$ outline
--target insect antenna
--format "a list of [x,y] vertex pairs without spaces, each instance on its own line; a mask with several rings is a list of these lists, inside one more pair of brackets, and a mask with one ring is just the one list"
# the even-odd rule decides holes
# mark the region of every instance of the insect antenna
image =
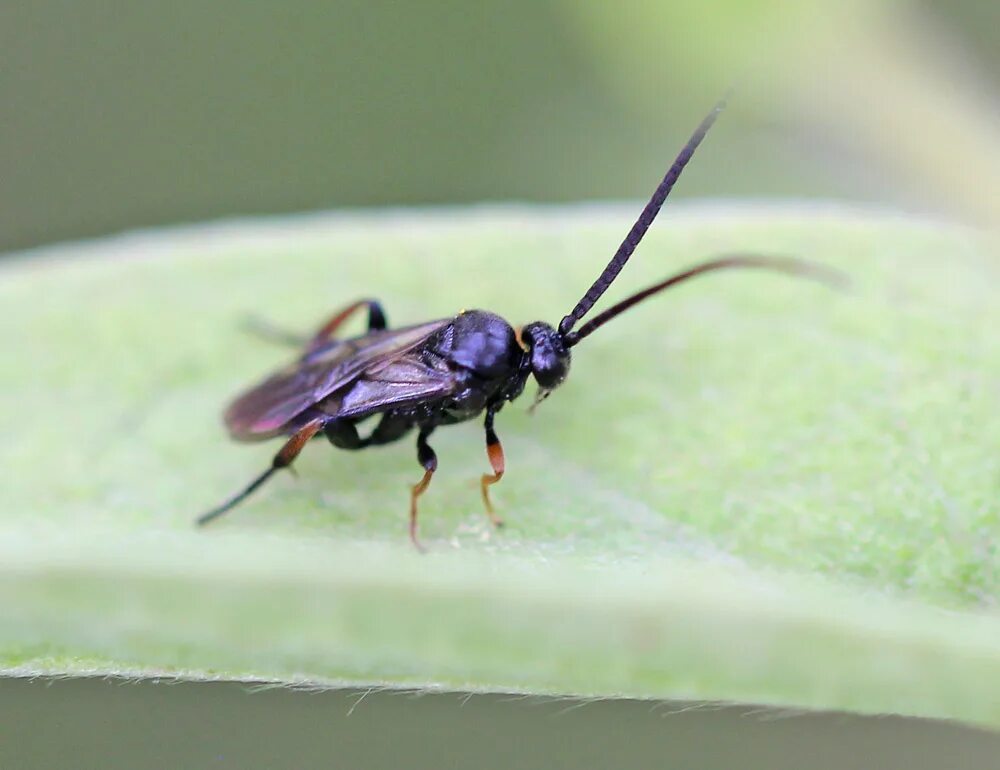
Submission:
[[793,258],[753,255],[728,255],[698,264],[634,294],[595,316],[576,331],[564,336],[566,347],[571,347],[623,312],[642,301],[677,284],[704,273],[731,268],[750,268],[780,272],[817,281],[835,288],[846,288],[849,280],[843,273],[819,264]]
[[575,325],[593,306],[613,282],[638,246],[689,161],[720,113],[727,104],[724,96],[704,118],[675,159],[616,252],[602,273],[582,297],[572,311],[562,319],[559,325],[559,333],[564,337],[569,334]]

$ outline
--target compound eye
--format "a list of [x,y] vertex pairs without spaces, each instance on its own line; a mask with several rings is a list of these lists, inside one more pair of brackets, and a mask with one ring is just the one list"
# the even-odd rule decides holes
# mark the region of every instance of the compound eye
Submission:
[[567,372],[567,362],[550,349],[542,349],[540,345],[533,350],[532,361],[532,370],[536,380],[543,389],[550,390],[558,386],[565,379]]

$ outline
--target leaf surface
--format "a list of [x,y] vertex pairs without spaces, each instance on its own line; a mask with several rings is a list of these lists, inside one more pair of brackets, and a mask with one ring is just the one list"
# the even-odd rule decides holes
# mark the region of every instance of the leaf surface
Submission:
[[496,423],[507,455],[507,474],[493,495],[509,526],[494,535],[481,509],[477,485],[488,466],[479,422],[439,430],[433,439],[441,464],[420,511],[428,556],[412,553],[405,535],[407,487],[420,477],[412,441],[350,454],[316,441],[299,457],[297,481],[286,473],[209,530],[194,530],[192,520],[266,467],[277,445],[231,445],[218,422],[228,397],[289,359],[289,353],[240,332],[247,313],[303,333],[355,298],[378,296],[397,326],[477,307],[494,310],[513,322],[558,321],[595,277],[634,217],[632,207],[506,208],[343,215],[226,223],[61,246],[9,259],[0,268],[5,354],[0,361],[0,607],[0,669],[9,674],[167,676],[303,683],[717,700],[947,717],[1000,727],[1000,558],[996,547],[1000,509],[1000,260],[983,233],[889,215],[816,206],[677,206],[659,220],[604,302],[613,301],[699,259],[733,251],[802,256],[841,268],[856,282],[846,295],[777,275],[738,271],[698,279],[628,313],[578,346],[567,383],[529,418],[530,393],[504,410]]

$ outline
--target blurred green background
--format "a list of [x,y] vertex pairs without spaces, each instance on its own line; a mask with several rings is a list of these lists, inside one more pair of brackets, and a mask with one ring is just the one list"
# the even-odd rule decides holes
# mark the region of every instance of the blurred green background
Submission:
[[[212,768],[232,770],[251,768],[405,768],[409,770],[456,768],[539,770],[594,768],[688,768],[702,770],[838,770],[846,767],[885,770],[966,770],[996,767],[1000,736],[963,726],[921,720],[706,704],[629,701],[587,701],[518,696],[376,691],[299,692],[234,683],[133,683],[93,680],[0,683],[0,759],[9,758],[3,768]],[[40,726],[63,737],[58,741],[39,733]]]
[[645,196],[700,116],[732,84],[738,89],[734,104],[677,194],[684,196],[760,196],[843,198],[996,221],[999,171],[996,88],[1000,69],[1000,4],[976,0],[936,4],[884,0],[600,3],[595,0],[485,1],[245,3],[222,0],[212,3],[4,2],[0,7],[0,250],[167,223],[352,206],[430,204],[493,200],[558,201]]

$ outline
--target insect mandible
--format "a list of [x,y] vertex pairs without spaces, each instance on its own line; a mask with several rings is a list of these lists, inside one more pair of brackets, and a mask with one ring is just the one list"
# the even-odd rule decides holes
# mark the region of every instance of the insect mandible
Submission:
[[[484,310],[469,310],[452,317],[390,330],[382,307],[374,298],[357,301],[334,314],[308,339],[296,361],[236,398],[225,412],[224,421],[233,440],[256,441],[288,436],[268,468],[238,493],[196,520],[203,526],[240,503],[280,469],[289,468],[309,440],[323,435],[337,448],[353,450],[395,442],[416,429],[417,459],[425,472],[410,491],[409,532],[414,546],[423,551],[417,533],[418,498],[426,491],[439,462],[428,440],[437,427],[462,422],[484,414],[486,453],[493,472],[482,475],[480,486],[485,509],[495,527],[502,524],[490,501],[489,488],[504,476],[506,459],[493,422],[503,406],[521,395],[530,376],[538,383],[536,405],[567,379],[573,348],[603,325],[643,300],[698,275],[728,268],[757,268],[806,277],[833,284],[841,283],[841,276],[831,269],[798,259],[744,254],[725,255],[690,267],[628,297],[575,328],[614,281],[649,228],[689,160],[725,105],[720,101],[703,120],[680,151],[607,266],[575,306],[555,327],[539,320],[516,329],[500,316]],[[336,332],[351,315],[367,309],[368,332],[355,338],[337,339]],[[366,437],[359,434],[358,423],[376,415],[381,417]]]

